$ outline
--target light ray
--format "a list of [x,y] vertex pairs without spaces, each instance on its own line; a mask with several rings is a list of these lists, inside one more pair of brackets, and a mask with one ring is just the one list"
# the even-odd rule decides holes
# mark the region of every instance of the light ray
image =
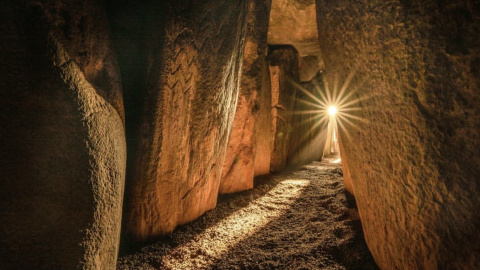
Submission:
[[373,96],[371,95],[367,96],[360,97],[356,99],[351,101],[341,105],[347,107],[356,103],[360,103],[358,102],[363,101],[371,98]]
[[339,100],[343,95],[346,90],[349,86],[351,82],[355,75],[356,71],[352,72],[350,72],[341,89],[335,101],[334,101],[337,105],[339,102]]
[[327,97],[324,93],[316,80],[312,80],[312,82],[314,85],[317,92],[324,101],[323,106],[328,106],[326,105],[331,103],[331,102],[329,94],[330,92],[328,86],[328,84],[324,84],[325,88],[325,93],[326,91]]
[[339,112],[338,114],[344,117],[352,118],[353,119],[363,122],[368,123],[368,120],[365,119],[361,117],[345,113],[343,113]]
[[356,85],[356,87],[349,92],[346,96],[342,98],[340,95],[339,98],[338,104],[342,104],[346,101],[347,101],[349,97],[356,93],[359,89],[361,89],[366,82],[367,81],[364,77],[364,79],[362,79],[360,83]]
[[288,81],[298,89],[300,90],[315,101],[323,105],[324,103],[316,97],[310,92],[305,89],[300,85],[296,82],[291,79],[292,78],[287,78]]
[[319,110],[325,109],[323,108],[327,105],[321,104],[325,106],[322,106],[318,104],[314,103],[310,101],[305,100],[300,98],[298,98],[297,101],[298,101],[305,104],[313,106],[316,108],[321,109]]
[[341,112],[354,111],[360,111],[364,109],[360,107],[356,107],[346,108],[340,107],[341,111]]
[[342,104],[340,105],[345,106],[345,104],[344,104],[349,98],[355,94],[357,90],[353,90],[343,97],[339,98],[341,100],[336,103],[338,104]]
[[326,117],[322,114],[318,114],[310,118],[304,119],[301,121],[295,124],[295,126],[299,127],[306,123],[310,121],[315,121],[317,120]]
[[359,125],[358,125],[354,123],[350,120],[346,118],[342,118],[342,122],[344,122],[350,126],[355,129],[360,130],[360,129]]
[[317,114],[323,111],[321,110],[306,110],[304,111],[295,111],[287,113],[287,114],[292,115],[298,115],[313,114]]
[[347,140],[352,141],[351,135],[350,134],[348,130],[348,128],[347,130],[341,121],[337,121],[337,123],[342,131],[343,131],[346,136]]
[[[289,78],[288,79],[291,84],[305,94],[308,98],[298,99],[298,104],[304,104],[304,110],[295,111],[290,115],[305,115],[308,117],[297,117],[298,121],[294,126],[299,127],[303,125],[310,125],[309,129],[300,136],[300,143],[304,143],[304,140],[310,138],[313,133],[317,135],[327,131],[326,126],[329,122],[341,129],[342,136],[349,140],[353,140],[353,130],[360,130],[363,123],[369,123],[369,121],[363,117],[361,113],[365,108],[359,105],[363,101],[372,98],[374,94],[362,95],[357,94],[364,86],[367,81],[367,78],[356,79],[357,71],[356,66],[347,76],[343,82],[336,72],[333,76],[333,83],[331,84],[325,81],[322,85],[315,79],[311,81],[314,87],[313,89],[308,89]],[[308,116],[316,114],[322,117],[312,116]]]
[[311,135],[315,129],[324,123],[326,124],[328,120],[328,117],[323,117],[322,119],[310,127],[309,131],[308,131],[300,138],[300,142],[304,142],[309,135],[310,137],[310,133]]
[[319,93],[322,99],[323,97],[323,99],[327,101],[324,103],[323,104],[325,108],[329,103],[328,99],[322,91],[319,91]]

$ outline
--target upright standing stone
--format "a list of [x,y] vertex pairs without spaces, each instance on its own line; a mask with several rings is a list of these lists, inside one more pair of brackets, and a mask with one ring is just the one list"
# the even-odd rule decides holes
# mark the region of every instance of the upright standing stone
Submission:
[[[222,178],[219,189],[220,193],[231,193],[253,188],[254,175],[269,173],[268,167],[265,171],[265,152],[269,153],[269,149],[265,150],[262,146],[269,145],[270,133],[270,90],[266,84],[269,74],[264,72],[266,65],[265,53],[267,48],[267,36],[269,17],[270,1],[256,0],[250,2],[247,17],[247,31],[240,91],[232,131],[222,172]],[[258,151],[259,158],[255,159]],[[257,166],[259,171],[255,171]],[[257,144],[263,144],[258,147]]]
[[272,97],[270,75],[268,64],[264,63],[262,67],[262,76],[261,89],[258,101],[259,102],[258,111],[256,115],[256,121],[257,127],[256,132],[255,159],[254,161],[255,167],[254,166],[255,176],[262,175],[270,173],[271,152],[272,152],[271,146],[272,132],[272,126],[271,101]]
[[357,98],[367,97],[356,104],[363,110],[348,112],[367,121],[350,118],[356,129],[349,125],[340,130],[345,160],[350,170],[353,188],[369,249],[381,269],[478,269],[480,265],[480,187],[480,128],[480,35],[480,7],[476,1],[343,1],[329,1],[317,0],[317,17],[321,48],[327,76],[326,80],[332,85],[336,77],[344,79],[351,73],[355,74],[347,93],[358,87]]
[[134,71],[122,73],[126,86],[126,95],[134,98],[126,101],[126,106],[132,117],[127,120],[127,128],[134,128],[127,138],[132,147],[130,155],[124,219],[125,239],[139,242],[171,232],[176,226],[193,220],[216,205],[222,167],[236,107],[244,48],[245,21],[248,5],[247,0],[223,1],[179,1],[138,2],[130,8],[140,11],[143,16],[128,17],[130,6],[117,9],[111,3],[115,37],[120,42],[117,48],[122,69]]
[[115,269],[120,235],[121,213],[124,184],[126,151],[123,118],[123,104],[118,70],[109,44],[109,32],[103,7],[92,1],[12,1],[1,4],[0,27],[2,35],[0,42],[0,194],[0,269]]
[[270,71],[272,95],[272,144],[271,165],[270,170],[274,172],[280,171],[285,168],[287,164],[289,139],[292,128],[292,113],[294,109],[295,101],[295,87],[289,81],[298,81],[298,70],[297,51],[292,47],[286,46],[274,50],[270,53],[269,58]]

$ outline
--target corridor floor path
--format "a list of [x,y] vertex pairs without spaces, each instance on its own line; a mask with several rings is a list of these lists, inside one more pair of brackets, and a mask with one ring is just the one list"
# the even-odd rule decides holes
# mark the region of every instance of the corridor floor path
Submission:
[[313,162],[294,171],[257,178],[253,190],[220,197],[217,207],[193,222],[178,228],[173,233],[134,253],[119,258],[118,270],[131,269],[378,269],[364,241],[359,218],[354,200],[344,189],[341,166],[337,156],[325,158],[322,162]]

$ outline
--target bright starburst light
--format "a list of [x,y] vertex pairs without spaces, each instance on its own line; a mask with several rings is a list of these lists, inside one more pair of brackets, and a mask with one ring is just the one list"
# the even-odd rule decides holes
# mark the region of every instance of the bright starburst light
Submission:
[[[333,85],[333,89],[330,89],[328,83],[325,83],[321,86],[319,82],[314,78],[312,82],[315,88],[314,91],[307,89],[290,78],[289,82],[308,97],[297,100],[312,109],[292,112],[295,115],[312,115],[316,122],[310,127],[309,134],[305,134],[304,138],[308,138],[319,127],[323,127],[328,124],[332,117],[334,117],[342,135],[345,135],[346,139],[351,140],[350,130],[355,129],[360,129],[359,123],[367,121],[363,118],[353,113],[362,109],[358,104],[361,101],[370,98],[366,96],[361,97],[356,94],[359,88],[363,86],[364,81],[360,82],[356,81],[354,88],[349,88],[350,84],[355,76],[355,72],[351,72],[347,77],[340,89],[338,86],[338,76]],[[297,123],[301,125],[306,123]]]
[[330,116],[335,116],[335,114],[336,114],[338,110],[337,110],[336,106],[333,106],[333,105],[329,107],[328,112]]

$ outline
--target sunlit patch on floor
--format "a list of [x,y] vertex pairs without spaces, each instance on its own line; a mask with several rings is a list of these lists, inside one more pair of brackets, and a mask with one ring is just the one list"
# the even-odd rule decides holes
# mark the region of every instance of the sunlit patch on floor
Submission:
[[330,161],[330,163],[334,163],[337,164],[341,163],[341,158],[338,158],[332,161]]
[[[249,237],[286,212],[296,201],[306,187],[310,185],[310,181],[302,179],[286,179],[280,183],[261,198],[251,202],[245,207],[235,212],[215,226],[207,229],[202,233],[197,235],[191,241],[177,247],[164,256],[162,264],[166,267],[177,267],[181,266],[181,269],[195,269],[200,264],[204,267],[208,267],[238,243],[243,240]],[[175,254],[181,253],[194,260],[185,260],[184,256],[176,258]],[[196,250],[191,250],[192,243],[202,248]]]

